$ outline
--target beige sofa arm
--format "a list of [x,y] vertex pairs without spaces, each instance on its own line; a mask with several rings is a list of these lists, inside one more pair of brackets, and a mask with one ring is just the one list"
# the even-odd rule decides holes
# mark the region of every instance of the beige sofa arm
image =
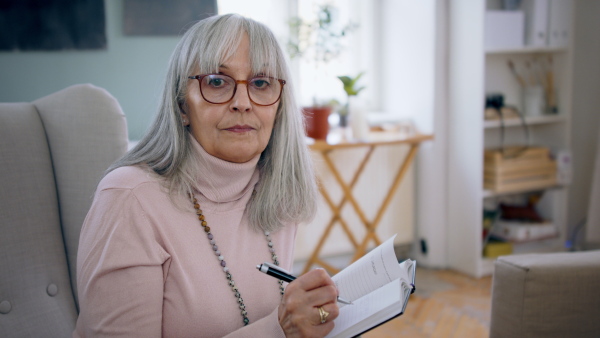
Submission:
[[490,337],[600,337],[600,251],[517,255],[500,257],[496,260],[493,280]]

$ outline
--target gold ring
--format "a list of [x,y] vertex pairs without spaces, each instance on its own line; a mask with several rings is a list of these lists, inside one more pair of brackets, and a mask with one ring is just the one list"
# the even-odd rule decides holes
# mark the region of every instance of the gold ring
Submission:
[[320,318],[321,324],[324,324],[326,321],[329,314],[328,312],[323,309],[323,307],[318,307]]

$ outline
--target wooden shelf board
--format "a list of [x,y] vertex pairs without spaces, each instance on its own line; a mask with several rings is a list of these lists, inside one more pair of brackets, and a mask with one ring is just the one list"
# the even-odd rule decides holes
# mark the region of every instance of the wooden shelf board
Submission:
[[560,53],[568,51],[566,47],[535,47],[527,46],[525,47],[517,48],[495,49],[490,49],[485,51],[486,55],[512,54],[521,54],[544,53]]
[[[515,246],[524,246],[522,247],[530,246],[539,247],[541,242],[542,243],[546,243],[549,241],[555,241],[559,239],[560,239],[560,237],[558,233],[555,234],[535,239],[520,240],[516,240],[506,239],[503,237],[497,235],[493,235],[497,238],[502,240],[506,242],[512,243]],[[526,249],[524,251],[526,252],[531,251]]]
[[487,198],[501,196],[509,195],[526,193],[546,190],[553,189],[559,189],[564,187],[561,185],[554,185],[552,186],[542,187],[531,189],[516,190],[512,191],[498,192],[490,190],[486,190],[484,189],[482,194],[483,198]]
[[[539,116],[531,116],[525,117],[525,121],[529,126],[534,125],[557,123],[565,122],[566,118],[564,115],[543,115]],[[504,120],[504,127],[520,127],[522,126],[520,118],[512,118]],[[484,120],[484,129],[500,128],[501,126],[500,120]]]

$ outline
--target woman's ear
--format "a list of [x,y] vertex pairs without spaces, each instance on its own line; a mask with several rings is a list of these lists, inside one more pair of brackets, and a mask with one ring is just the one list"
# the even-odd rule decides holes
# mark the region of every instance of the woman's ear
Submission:
[[181,103],[179,103],[180,112],[182,120],[182,124],[185,126],[189,126],[190,122],[187,114],[185,109],[186,107],[185,101]]
[[182,124],[187,127],[190,124],[189,119],[188,119],[186,114],[182,114]]

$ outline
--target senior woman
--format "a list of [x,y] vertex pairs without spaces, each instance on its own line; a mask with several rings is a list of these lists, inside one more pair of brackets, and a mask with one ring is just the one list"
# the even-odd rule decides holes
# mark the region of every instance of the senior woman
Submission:
[[293,96],[288,69],[281,50],[270,30],[260,23],[237,15],[214,16],[199,22],[187,31],[173,53],[157,117],[139,144],[109,168],[99,185],[81,232],[77,267],[80,314],[73,336],[184,337],[292,337],[301,336],[322,337],[332,330],[338,312],[336,287],[324,270],[313,270],[284,287],[283,283],[256,270],[257,264],[268,261],[289,270],[293,262],[293,248],[297,224],[311,219],[315,212],[316,186],[309,155],[303,139],[302,117]]

